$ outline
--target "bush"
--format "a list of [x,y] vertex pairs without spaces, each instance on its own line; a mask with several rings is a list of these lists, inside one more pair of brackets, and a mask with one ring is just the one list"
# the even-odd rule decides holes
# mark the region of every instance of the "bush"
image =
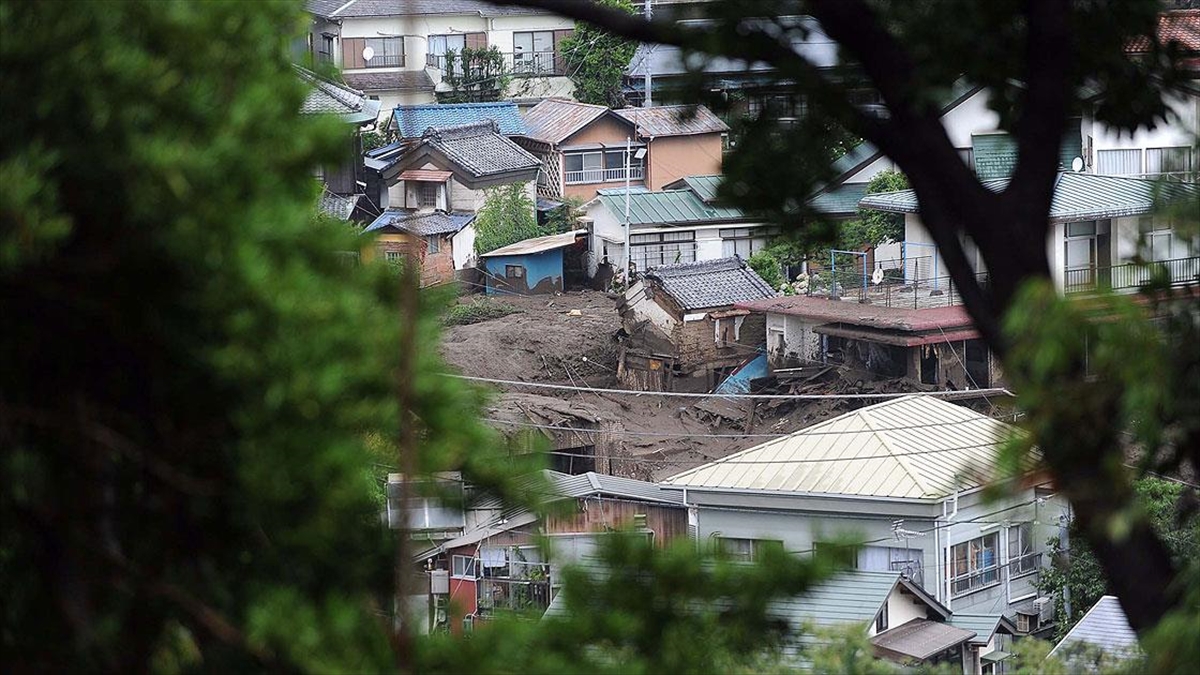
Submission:
[[492,301],[485,298],[477,298],[469,303],[455,304],[448,309],[442,322],[447,326],[475,324],[505,316],[522,311],[506,303]]
[[516,183],[487,189],[484,204],[478,213],[475,223],[476,232],[475,247],[476,253],[486,253],[517,242],[551,233],[538,226],[534,203],[524,191],[523,184]]
[[784,284],[786,280],[783,275],[781,262],[769,249],[757,252],[748,259],[747,263],[772,289],[777,290]]

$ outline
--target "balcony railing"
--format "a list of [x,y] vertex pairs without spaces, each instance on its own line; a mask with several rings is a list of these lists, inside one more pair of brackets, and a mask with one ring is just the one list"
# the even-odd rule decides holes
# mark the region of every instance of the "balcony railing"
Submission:
[[[446,70],[447,62],[447,57],[443,54],[433,54],[431,53],[426,55],[426,66],[430,68],[435,68],[441,70]],[[461,56],[456,56],[453,61],[453,74],[460,76],[463,74],[462,60]]]
[[1066,269],[1064,275],[1064,291],[1069,294],[1094,291],[1099,289],[1118,290],[1136,289],[1154,282],[1163,282],[1171,286],[1194,284],[1200,281],[1200,255],[1145,263],[1129,263],[1113,266],[1091,266]]
[[[567,184],[589,184],[611,182],[622,182],[626,180],[625,167],[610,169],[587,169],[579,171],[565,171],[565,180]],[[639,181],[643,179],[644,173],[644,167],[640,166],[630,166],[629,179],[633,181]]]
[[375,54],[370,60],[366,62],[365,67],[368,68],[404,67],[405,63],[405,59],[403,54],[388,55],[384,54]]
[[561,60],[556,52],[548,51],[525,51],[504,54],[513,75],[518,76],[552,76],[565,74]]

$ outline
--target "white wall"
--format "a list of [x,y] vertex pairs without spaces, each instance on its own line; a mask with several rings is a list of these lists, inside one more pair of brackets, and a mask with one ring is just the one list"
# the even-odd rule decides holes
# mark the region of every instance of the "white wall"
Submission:
[[[929,609],[923,602],[914,602],[914,596],[903,593],[898,584],[888,596],[887,601],[888,615],[887,630],[897,627],[914,619],[929,619]],[[868,637],[877,635],[876,624],[873,620],[868,627]]]
[[474,243],[476,236],[476,231],[473,223],[466,226],[451,238],[452,250],[455,270],[459,270],[474,267],[476,262],[476,257],[474,249]]
[[637,322],[648,321],[666,335],[671,335],[678,323],[674,317],[656,302],[646,296],[646,289],[644,281],[639,280],[631,286],[626,295],[628,310],[633,320]]
[[1153,129],[1140,128],[1131,135],[1085,119],[1084,129],[1090,128],[1095,150],[1146,148],[1192,146],[1200,129],[1200,94],[1184,97],[1173,97],[1168,100],[1168,106],[1174,114],[1167,124],[1161,124]]

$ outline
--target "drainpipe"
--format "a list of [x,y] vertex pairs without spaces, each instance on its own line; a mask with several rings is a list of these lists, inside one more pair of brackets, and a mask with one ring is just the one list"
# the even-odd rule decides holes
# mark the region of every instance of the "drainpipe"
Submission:
[[[952,536],[950,530],[953,520],[957,516],[958,510],[958,499],[959,493],[956,488],[952,500],[953,507],[950,513],[946,515],[945,508],[945,502],[943,502],[943,519],[946,527],[943,563],[949,568],[951,563],[950,556],[952,545]],[[951,609],[951,575],[948,570],[944,575],[944,581],[945,585],[944,590],[945,594],[944,603],[947,609]],[[939,549],[938,555],[942,557],[942,549]]]

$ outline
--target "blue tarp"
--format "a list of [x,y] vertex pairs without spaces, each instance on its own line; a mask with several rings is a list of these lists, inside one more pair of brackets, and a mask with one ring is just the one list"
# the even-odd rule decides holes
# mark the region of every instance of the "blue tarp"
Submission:
[[768,376],[767,358],[765,353],[759,355],[742,366],[719,385],[716,390],[715,394],[740,394],[749,392],[751,380]]

